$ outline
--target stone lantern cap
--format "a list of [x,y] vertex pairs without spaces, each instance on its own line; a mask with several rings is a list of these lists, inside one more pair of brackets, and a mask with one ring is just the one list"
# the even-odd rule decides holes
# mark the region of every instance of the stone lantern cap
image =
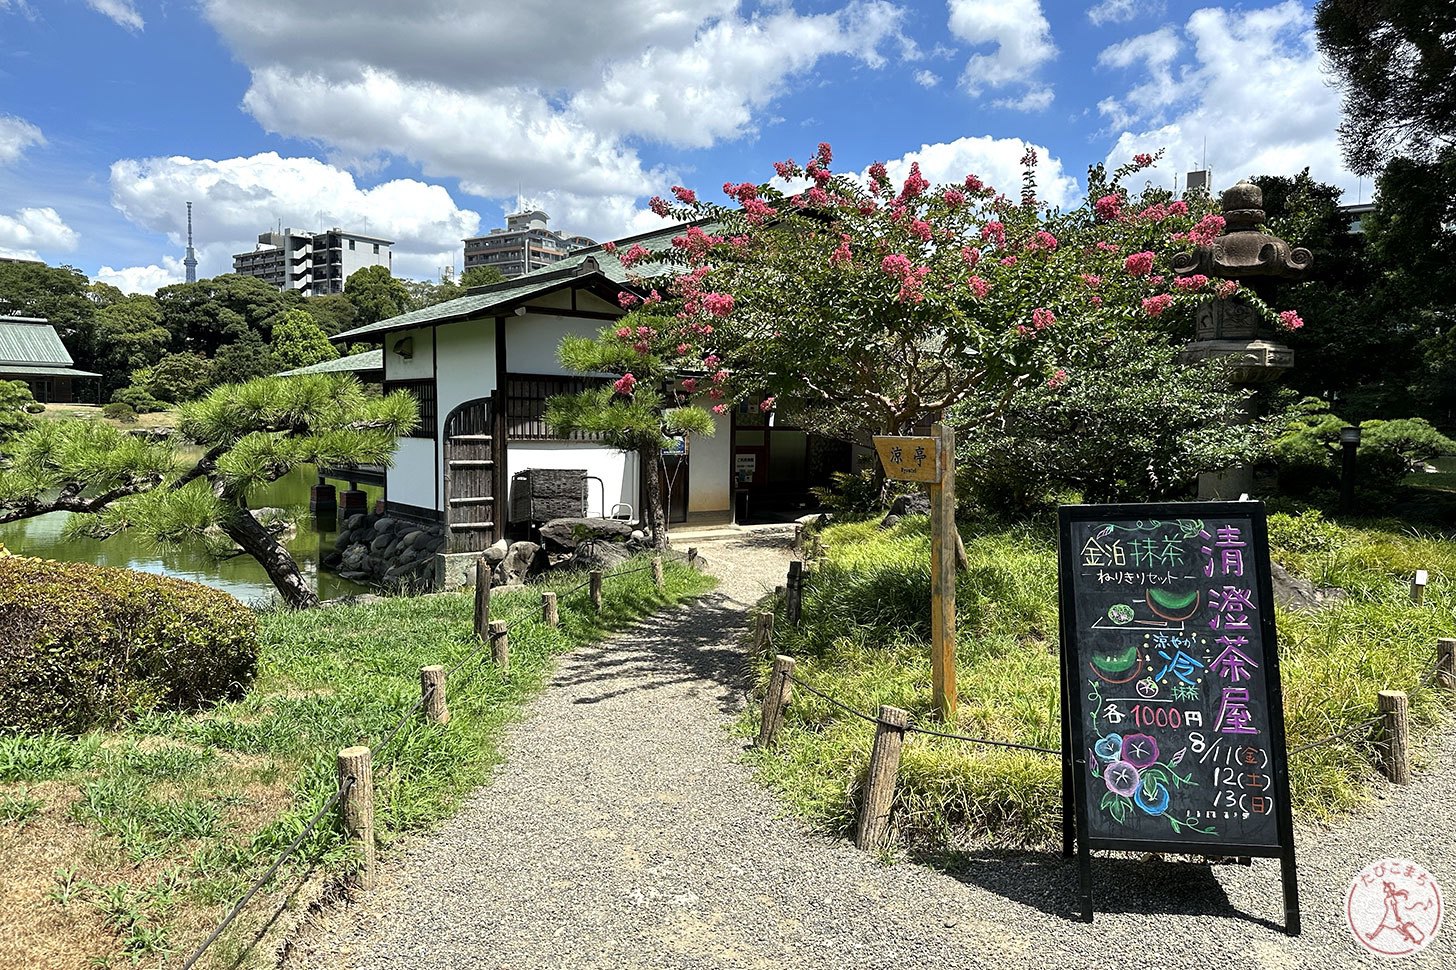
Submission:
[[1177,275],[1201,274],[1212,277],[1250,282],[1257,290],[1260,281],[1281,279],[1296,280],[1301,279],[1312,263],[1312,253],[1304,247],[1292,247],[1283,239],[1258,229],[1265,219],[1261,189],[1253,182],[1242,180],[1221,194],[1222,213],[1226,223],[1225,232],[1216,238],[1210,246],[1198,246],[1192,251],[1179,254],[1172,260],[1172,268]]

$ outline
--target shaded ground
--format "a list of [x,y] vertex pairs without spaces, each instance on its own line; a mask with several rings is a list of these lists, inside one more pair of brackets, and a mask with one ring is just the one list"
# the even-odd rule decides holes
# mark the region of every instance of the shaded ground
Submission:
[[[1050,853],[987,853],[956,858],[945,871],[907,863],[887,866],[842,842],[805,831],[752,779],[729,728],[742,696],[738,647],[748,605],[784,577],[784,539],[760,536],[700,546],[723,585],[716,593],[563,661],[553,683],[507,742],[507,763],[490,787],[476,791],[459,814],[385,863],[383,886],[358,904],[328,913],[301,938],[288,965],[313,968],[742,967],[1331,967],[1383,965],[1357,949],[1344,925],[1343,894],[1356,869],[1381,856],[1407,856],[1425,864],[1456,894],[1456,740],[1444,733],[1414,785],[1402,790],[1378,786],[1376,803],[1334,832],[1302,830],[1299,842],[1305,933],[1296,940],[1282,934],[1277,863],[1257,859],[1252,867],[1104,859],[1093,868],[1099,914],[1091,926],[1074,921],[1076,868]],[[1456,961],[1456,929],[1448,928],[1429,950],[1407,965],[1436,967]]]

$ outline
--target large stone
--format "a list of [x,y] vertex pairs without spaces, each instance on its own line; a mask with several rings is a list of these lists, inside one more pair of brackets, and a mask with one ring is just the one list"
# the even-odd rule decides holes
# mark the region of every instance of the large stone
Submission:
[[366,524],[367,515],[361,513],[349,516],[344,521],[343,526],[346,531],[352,531],[357,529]]
[[1315,611],[1326,608],[1343,599],[1349,594],[1346,590],[1335,587],[1318,587],[1307,579],[1294,575],[1277,563],[1270,562],[1270,570],[1275,603],[1280,609]]
[[421,530],[416,529],[403,534],[401,541],[401,546],[414,547],[423,542],[426,534]]
[[587,570],[608,570],[630,559],[632,554],[625,545],[614,543],[593,543],[579,548],[571,563],[572,567]]
[[503,584],[516,584],[524,582],[530,576],[545,569],[545,558],[542,552],[542,547],[534,542],[521,541],[512,544],[497,570]]
[[605,518],[558,518],[545,523],[540,529],[540,538],[549,553],[574,552],[583,542],[627,542],[633,530],[630,524],[621,520]]
[[510,547],[510,543],[506,539],[501,539],[486,549],[483,553],[484,558],[493,565],[499,563],[505,559]]
[[930,511],[930,505],[929,496],[923,492],[917,492],[900,496],[893,500],[888,510],[889,515],[903,516],[910,515],[928,515]]
[[373,528],[376,533],[387,533],[394,529],[398,521],[389,517],[384,517],[377,520],[373,523]]
[[394,540],[392,535],[384,533],[376,536],[369,545],[370,551],[376,553],[382,553]]

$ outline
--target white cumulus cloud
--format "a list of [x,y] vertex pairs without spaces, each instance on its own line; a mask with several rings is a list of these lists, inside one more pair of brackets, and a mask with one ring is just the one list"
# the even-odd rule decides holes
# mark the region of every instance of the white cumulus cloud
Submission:
[[[1026,100],[1025,110],[1038,110],[1050,103],[1051,89],[1037,79],[1040,67],[1055,57],[1058,51],[1052,40],[1050,26],[1042,11],[1040,0],[948,0],[950,32],[957,38],[975,47],[994,45],[992,52],[976,52],[968,61],[961,77],[961,84],[971,95],[978,95],[987,89],[1026,88],[1028,93],[1044,91]],[[1007,96],[997,106],[1022,107],[1019,97]]]
[[[1357,180],[1342,164],[1336,133],[1341,116],[1340,95],[1323,74],[1309,10],[1293,0],[1275,6],[1254,10],[1201,9],[1191,14],[1181,32],[1192,50],[1190,61],[1172,70],[1171,62],[1143,63],[1144,78],[1133,91],[1166,88],[1160,97],[1137,95],[1115,99],[1121,131],[1108,157],[1109,166],[1123,163],[1137,152],[1167,148],[1164,164],[1147,174],[1154,182],[1169,185],[1181,172],[1203,167],[1204,150],[1218,190],[1246,176],[1261,174],[1293,175],[1308,165],[1314,178],[1352,189]],[[1158,41],[1149,48],[1165,50]],[[1121,55],[1106,55],[1114,62]]]
[[1087,10],[1088,19],[1095,25],[1100,26],[1110,23],[1125,23],[1140,15],[1159,16],[1165,11],[1164,0],[1102,0]]
[[939,83],[940,79],[938,75],[931,71],[926,69],[922,69],[915,72],[914,77],[917,84],[928,89],[934,87]]
[[0,255],[16,258],[37,259],[54,252],[75,250],[80,236],[67,225],[53,207],[26,207],[11,215],[0,213]]
[[109,18],[124,28],[136,32],[141,31],[144,27],[144,19],[135,7],[131,0],[86,0],[89,7]]
[[[898,186],[909,173],[910,165],[918,161],[922,175],[934,185],[962,182],[968,174],[974,174],[999,191],[1014,199],[1020,199],[1021,161],[1028,146],[1037,150],[1038,160],[1035,170],[1039,201],[1064,208],[1076,203],[1081,197],[1081,190],[1076,179],[1066,174],[1060,160],[1052,156],[1046,146],[1034,145],[1012,138],[996,138],[988,135],[961,138],[951,142],[927,144],[885,164],[892,182]],[[867,170],[860,175],[863,180],[869,179]]]
[[95,281],[112,285],[129,294],[151,294],[161,287],[182,282],[185,278],[185,269],[180,258],[164,256],[161,265],[153,264],[120,268],[114,268],[108,265],[102,265],[93,277]]
[[201,276],[231,271],[230,254],[254,249],[257,235],[279,225],[303,231],[335,226],[394,240],[394,265],[397,276],[434,276],[441,265],[459,264],[460,240],[479,231],[481,219],[476,212],[458,207],[444,187],[410,179],[397,179],[369,188],[360,187],[351,173],[312,158],[282,157],[272,152],[224,160],[196,159],[181,156],[118,160],[111,166],[112,203],[136,225],[167,235],[179,252],[185,246],[186,202],[193,202]]
[[0,165],[9,164],[19,159],[29,147],[43,145],[45,140],[40,129],[33,124],[13,115],[0,115]]
[[1183,48],[1182,41],[1174,28],[1165,26],[1157,31],[1129,38],[1105,48],[1098,56],[1098,66],[1120,69],[1139,68],[1146,72],[1146,80],[1129,89],[1122,97],[1108,97],[1098,102],[1098,109],[1113,127],[1125,127],[1140,117],[1155,117],[1158,111],[1185,94],[1174,77],[1172,68]]

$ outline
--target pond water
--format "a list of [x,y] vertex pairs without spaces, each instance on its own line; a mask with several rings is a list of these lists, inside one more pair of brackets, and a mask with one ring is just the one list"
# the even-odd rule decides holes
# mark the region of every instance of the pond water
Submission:
[[[277,595],[274,586],[255,560],[245,555],[219,560],[197,543],[159,545],[125,532],[104,540],[62,535],[69,513],[55,513],[0,526],[0,542],[16,554],[66,561],[78,561],[161,574],[203,583],[227,592],[247,603],[265,602]],[[312,467],[302,467],[267,487],[250,501],[254,508],[277,507],[291,510],[297,522],[297,535],[285,543],[312,587],[325,599],[367,591],[364,587],[318,569],[321,545],[325,552],[332,548],[336,523],[316,520],[308,511],[309,489],[318,479]],[[371,507],[381,490],[364,486]]]

